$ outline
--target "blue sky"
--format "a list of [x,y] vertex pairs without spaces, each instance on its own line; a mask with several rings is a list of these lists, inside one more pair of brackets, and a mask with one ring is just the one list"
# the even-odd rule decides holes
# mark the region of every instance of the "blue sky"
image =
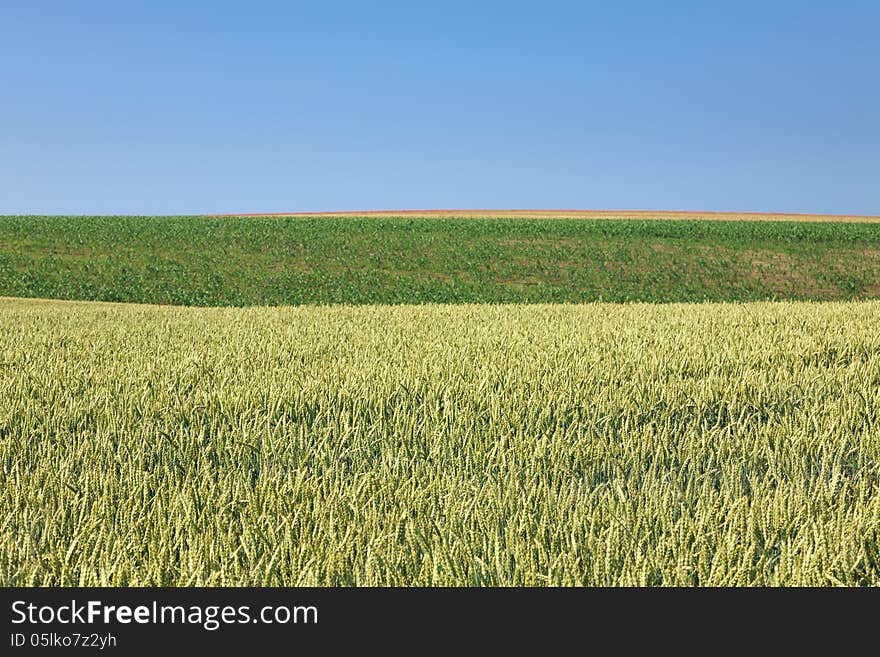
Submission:
[[427,208],[569,208],[776,211],[880,214],[880,2],[455,2],[117,2],[6,0],[0,4],[0,213],[153,214]]

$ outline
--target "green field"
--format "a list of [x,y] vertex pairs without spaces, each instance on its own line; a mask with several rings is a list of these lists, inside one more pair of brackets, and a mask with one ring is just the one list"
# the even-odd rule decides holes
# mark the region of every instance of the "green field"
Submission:
[[[115,584],[548,585],[684,584],[717,585],[880,585],[880,302],[710,304],[456,305],[265,308],[188,308],[0,299],[0,583],[7,585]],[[313,258],[316,244],[337,244],[328,267],[355,276],[342,257],[346,247],[363,259],[367,243],[383,246],[379,260],[432,234],[425,225],[402,226],[384,241],[356,222],[361,240],[347,247],[354,228],[306,222],[318,235],[309,242],[298,224],[245,223],[266,235],[249,243],[227,239],[248,232],[234,227],[212,244],[193,220],[67,220],[71,247],[63,246],[62,221],[4,220],[4,292],[18,267],[39,263],[18,293],[56,292],[158,296],[190,267],[204,280],[214,263],[222,276],[238,276],[249,257]],[[605,233],[608,253],[629,252],[640,242],[628,231],[699,254],[698,245],[746,237],[744,226],[561,225],[553,241],[570,231],[578,255],[592,248],[581,236]],[[877,235],[854,228],[807,227],[804,241],[782,241],[793,226],[756,227],[753,243],[786,245],[787,254],[862,247]],[[294,294],[265,272],[227,299],[216,289],[169,287],[167,296],[202,303]],[[464,262],[501,243],[500,235],[528,234],[527,226],[483,224],[475,230],[498,238],[466,243],[455,255],[449,235],[433,232],[449,261]],[[84,275],[70,282],[62,272],[86,272],[96,254],[95,272],[138,272],[149,263],[180,262],[156,283],[130,276],[101,283]],[[173,234],[160,258],[137,250]],[[412,268],[431,255],[407,252],[396,265]],[[16,244],[30,243],[18,261],[8,238],[14,223]],[[689,289],[660,281],[654,291]],[[536,243],[517,253],[543,252]],[[286,226],[275,242],[271,226]],[[195,255],[183,256],[189,238]]]
[[0,585],[880,585],[880,299],[880,243],[880,223],[441,217],[5,217],[0,217],[0,341]]
[[792,300],[836,300],[880,298],[880,223],[562,219],[255,217],[36,217],[0,216],[0,295],[12,296],[209,306],[306,304],[491,303],[580,303],[600,300],[650,302]]

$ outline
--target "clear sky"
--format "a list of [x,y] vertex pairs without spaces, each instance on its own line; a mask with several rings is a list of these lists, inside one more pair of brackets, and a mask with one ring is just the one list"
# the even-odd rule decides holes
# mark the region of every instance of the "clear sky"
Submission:
[[259,2],[3,0],[0,4],[0,213],[153,214],[429,208],[562,208],[710,210],[880,214],[880,1],[516,2]]

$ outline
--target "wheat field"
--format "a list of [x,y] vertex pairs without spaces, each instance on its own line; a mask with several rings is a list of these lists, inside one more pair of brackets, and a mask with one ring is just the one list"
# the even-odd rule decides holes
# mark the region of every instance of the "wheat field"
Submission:
[[0,585],[878,585],[880,578],[880,302],[705,304],[465,305],[208,308],[0,299]]

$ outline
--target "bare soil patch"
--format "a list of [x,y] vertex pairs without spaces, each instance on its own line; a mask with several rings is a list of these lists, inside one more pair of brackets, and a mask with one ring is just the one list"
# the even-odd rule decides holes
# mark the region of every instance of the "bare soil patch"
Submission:
[[856,215],[838,215],[795,213],[689,211],[615,210],[555,210],[521,209],[437,209],[435,210],[384,210],[327,212],[252,213],[236,214],[208,215],[213,216],[245,217],[252,216],[331,217],[435,217],[457,218],[461,217],[484,218],[556,218],[560,219],[577,218],[663,220],[745,221],[859,222],[880,223],[880,216]]

